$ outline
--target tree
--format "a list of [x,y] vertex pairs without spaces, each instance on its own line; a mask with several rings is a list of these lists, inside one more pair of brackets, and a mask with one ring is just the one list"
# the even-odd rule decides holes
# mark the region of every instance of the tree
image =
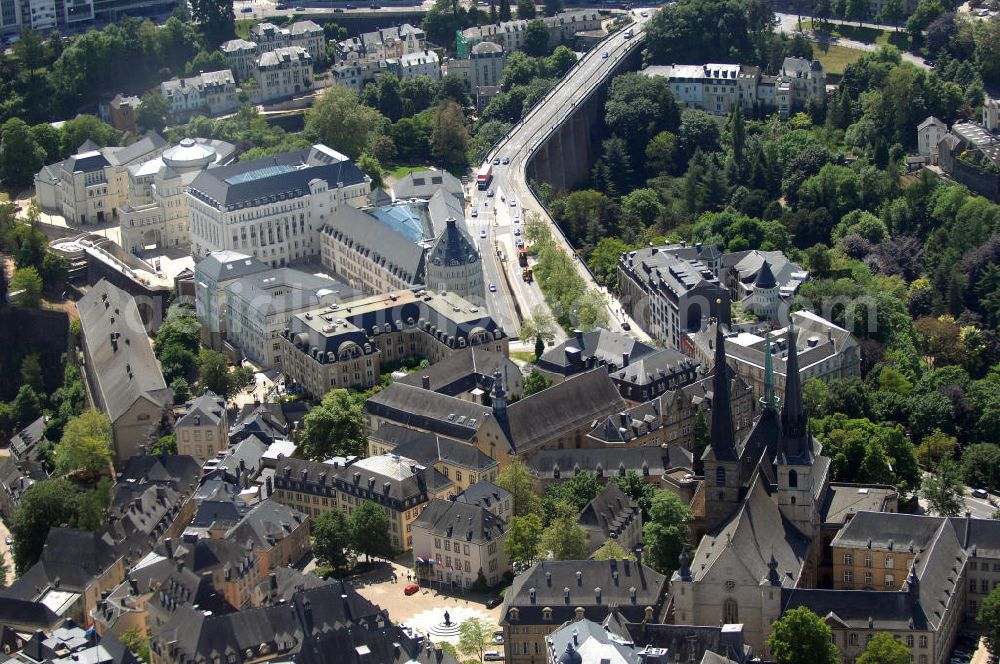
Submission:
[[993,588],[991,592],[983,602],[978,612],[976,620],[983,633],[987,648],[994,657],[1000,655],[1000,586]]
[[936,465],[930,475],[923,480],[921,490],[921,495],[928,504],[930,511],[940,516],[957,516],[964,509],[963,494],[963,487],[961,479],[961,471],[958,465],[953,461],[946,459]]
[[662,132],[677,132],[680,121],[680,112],[666,78],[646,76],[640,73],[630,73],[617,76],[613,79],[605,105],[605,122],[610,133],[625,140],[629,148],[629,152],[636,160],[642,155],[651,141]]
[[476,657],[477,661],[481,661],[487,644],[491,643],[492,629],[489,623],[477,617],[470,617],[461,623],[458,628],[459,642],[457,648],[463,654]]
[[577,472],[570,479],[549,485],[546,490],[544,501],[549,517],[556,515],[560,503],[570,506],[577,514],[602,491],[603,485],[594,473],[584,472]]
[[160,437],[154,442],[150,449],[150,453],[153,455],[176,455],[177,453],[176,435],[172,433]]
[[1000,446],[990,443],[979,443],[968,446],[963,452],[961,460],[964,471],[965,482],[970,486],[978,488],[986,488],[994,490],[1000,489]]
[[412,116],[425,110],[431,106],[439,93],[439,86],[436,81],[425,75],[406,77],[400,82],[400,93],[403,101],[403,116]]
[[180,405],[191,399],[192,395],[188,381],[182,377],[177,377],[169,384],[173,394],[173,401],[175,405]]
[[384,172],[379,160],[372,155],[366,152],[361,155],[357,161],[357,166],[362,172],[370,177],[372,189],[384,187]]
[[857,660],[857,664],[911,664],[912,658],[907,648],[891,634],[886,632],[878,632],[868,642],[863,653]]
[[598,560],[635,560],[635,556],[631,551],[626,551],[616,539],[609,538],[591,555],[591,559]]
[[554,49],[553,54],[546,59],[548,73],[550,77],[562,77],[571,69],[578,59],[575,53],[568,47],[564,45],[559,45]]
[[356,93],[345,86],[334,85],[327,88],[315,101],[311,109],[306,113],[306,132],[310,137],[338,150],[353,159],[357,159],[370,142],[372,136],[382,128],[385,119],[379,111],[361,104]]
[[542,522],[538,515],[533,513],[522,516],[515,516],[511,518],[505,546],[507,554],[511,561],[523,566],[529,565],[537,559],[542,535]]
[[499,21],[509,21],[512,17],[512,13],[511,4],[510,0],[500,0],[499,7]]
[[37,271],[34,267],[25,267],[15,270],[13,277],[10,282],[9,289],[11,296],[16,296],[16,301],[19,305],[32,308],[37,307],[41,304],[42,280]]
[[219,352],[203,348],[199,354],[199,371],[203,387],[225,398],[232,396],[235,392],[234,385],[229,373],[228,361],[225,355]]
[[598,328],[607,328],[610,322],[607,301],[603,292],[596,290],[586,290],[576,299],[576,317],[577,327],[585,331],[589,331]]
[[401,92],[401,84],[399,78],[394,74],[390,72],[382,75],[376,84],[377,88],[378,106],[378,110],[391,121],[395,122],[401,118],[403,113],[403,102]]
[[956,448],[957,443],[957,439],[944,433],[939,429],[934,429],[931,433],[924,437],[917,449],[916,453],[918,458],[926,467],[931,467],[936,465],[941,461],[945,459],[951,459]]
[[300,452],[306,459],[323,460],[338,455],[362,455],[367,441],[364,430],[365,419],[361,403],[353,397],[347,389],[332,389],[325,395],[321,403],[310,411],[304,419],[304,429],[300,443]]
[[657,194],[654,190],[647,188],[639,188],[622,197],[621,203],[620,220],[621,233],[626,242],[633,242],[648,227],[657,221],[662,211],[662,207]]
[[836,647],[832,642],[830,627],[821,618],[806,607],[797,607],[786,612],[781,618],[774,622],[771,634],[768,638],[767,646],[778,664],[838,664],[839,658]]
[[550,342],[555,339],[556,324],[552,316],[544,306],[537,306],[532,311],[530,317],[526,317],[522,322],[521,327],[520,336],[525,339],[536,338],[541,338],[545,342]]
[[119,640],[133,653],[139,657],[142,661],[148,663],[150,659],[149,652],[149,638],[143,635],[138,627],[132,627],[124,632],[119,636]]
[[50,528],[73,522],[76,516],[76,494],[71,483],[63,479],[52,479],[34,483],[26,490],[16,513],[11,531],[14,541],[13,552],[17,574],[22,574],[39,559]]
[[65,474],[79,470],[90,476],[99,475],[108,470],[111,459],[112,428],[109,417],[95,410],[87,410],[68,421],[64,429],[62,437],[55,450],[56,473]]
[[625,494],[637,502],[644,514],[647,514],[657,493],[657,489],[655,485],[645,480],[642,475],[635,471],[629,471],[624,475],[615,475],[612,480]]
[[564,7],[563,0],[547,0],[544,4],[545,15],[550,17],[558,14],[563,11]]
[[554,560],[583,560],[587,558],[589,551],[587,535],[578,524],[579,515],[572,505],[559,502],[556,507],[556,514],[542,535],[541,546],[542,551],[549,552]]
[[[543,390],[552,385],[552,379],[548,377],[537,369],[533,369],[531,373],[523,380],[523,396],[527,397]],[[540,340],[540,337],[535,338]]]
[[535,361],[537,362],[544,353],[545,351],[545,341],[541,335],[535,335],[535,342],[534,349]]
[[535,18],[537,13],[537,9],[533,0],[517,0],[517,19],[530,20]]
[[235,35],[235,14],[232,2],[224,0],[192,0],[191,4],[192,12],[192,18],[201,25],[202,30],[210,42],[217,44]]
[[878,20],[893,25],[898,31],[898,22],[903,14],[902,0],[886,0],[883,4]]
[[390,536],[391,524],[388,516],[382,507],[371,501],[366,500],[363,504],[352,512],[348,520],[348,524],[352,548],[358,553],[363,553],[369,562],[372,555],[387,558],[392,556],[393,550]]
[[471,137],[465,125],[465,119],[461,108],[456,102],[442,102],[434,113],[432,124],[432,152],[435,157],[450,166],[464,166],[467,159],[466,155]]
[[689,540],[688,523],[692,517],[689,509],[675,493],[659,489],[653,497],[648,513],[648,518],[643,526],[643,539],[646,563],[655,569],[668,576],[677,568],[679,555]]
[[330,510],[322,513],[313,519],[312,528],[312,534],[313,551],[317,559],[322,565],[332,568],[335,573],[345,570],[349,566],[350,560],[348,553],[351,547],[351,536],[347,518],[344,513],[338,510]]
[[524,31],[523,44],[523,50],[530,56],[537,57],[541,57],[549,54],[549,31],[544,22],[538,19],[535,19],[528,23]]
[[170,109],[166,99],[154,88],[143,95],[136,112],[136,124],[141,130],[162,132],[166,125]]
[[522,461],[515,459],[510,462],[508,466],[499,473],[496,484],[512,494],[513,502],[513,512],[515,516],[523,516],[541,513],[541,500],[536,493],[534,479]]
[[669,131],[661,131],[650,140],[645,149],[645,153],[648,168],[657,173],[671,172],[675,166],[675,155],[677,151],[677,136]]
[[18,187],[26,185],[32,182],[34,175],[43,165],[46,156],[45,151],[35,140],[28,125],[18,118],[13,118],[6,121],[0,128],[0,180],[12,187]]
[[39,360],[39,353],[30,353],[22,359],[20,372],[22,385],[28,385],[37,392],[44,393],[45,389],[42,370]]

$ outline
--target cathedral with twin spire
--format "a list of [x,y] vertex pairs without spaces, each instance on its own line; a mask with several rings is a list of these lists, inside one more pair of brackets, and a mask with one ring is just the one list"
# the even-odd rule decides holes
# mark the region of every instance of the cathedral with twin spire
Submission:
[[[742,623],[746,640],[758,654],[767,654],[766,641],[772,624],[782,613],[782,589],[812,588],[829,583],[822,570],[829,564],[829,541],[849,516],[843,508],[849,496],[859,494],[859,486],[830,482],[830,459],[822,454],[822,444],[811,435],[803,399],[797,355],[798,341],[794,326],[787,329],[787,381],[784,402],[779,404],[773,389],[772,348],[769,339],[765,353],[765,388],[758,419],[745,437],[737,439],[730,415],[729,374],[721,325],[717,325],[714,346],[715,362],[712,401],[710,443],[703,454],[704,482],[693,504],[703,535],[693,553],[685,551],[671,580],[672,619],[676,624],[709,625]],[[889,486],[878,492],[891,497],[876,509],[895,510],[895,495]]]

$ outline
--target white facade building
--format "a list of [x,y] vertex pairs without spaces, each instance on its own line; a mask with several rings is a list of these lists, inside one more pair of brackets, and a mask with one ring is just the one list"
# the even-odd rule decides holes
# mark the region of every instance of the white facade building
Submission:
[[205,72],[193,77],[163,81],[160,86],[160,92],[167,101],[170,108],[170,115],[175,121],[185,119],[197,114],[216,115],[236,110],[238,106],[238,91],[235,79],[231,70],[227,69],[213,72]]
[[396,60],[393,69],[400,79],[418,76],[426,76],[436,81],[441,79],[440,61],[436,52],[427,50],[405,54]]
[[203,171],[188,187],[192,249],[196,259],[218,250],[233,250],[250,255],[274,267],[284,266],[293,261],[307,259],[319,254],[319,230],[341,206],[354,202],[360,204],[370,191],[370,180],[345,156],[323,145],[316,145],[311,148]]
[[255,68],[255,78],[258,86],[248,91],[255,104],[299,95],[311,89],[313,69],[313,58],[307,50],[301,47],[283,47],[265,52],[258,58]]
[[224,141],[186,138],[163,153],[160,157],[132,167],[128,171],[129,186],[127,200],[120,208],[121,248],[136,254],[152,244],[162,248],[189,244],[189,215],[185,188],[203,169],[228,163],[234,158],[235,146]]

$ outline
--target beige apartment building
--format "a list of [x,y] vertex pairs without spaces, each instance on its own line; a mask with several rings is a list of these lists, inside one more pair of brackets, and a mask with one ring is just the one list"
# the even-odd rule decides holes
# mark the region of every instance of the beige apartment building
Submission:
[[184,412],[174,425],[178,454],[190,456],[203,463],[207,460],[215,457],[216,453],[226,449],[228,445],[228,423],[226,412],[225,401],[209,390],[200,396],[186,404]]
[[505,551],[506,522],[484,507],[464,502],[437,499],[429,502],[412,524],[413,551],[418,580],[427,583],[437,583],[457,589],[469,589],[480,578],[490,587],[497,585],[510,570],[510,563]]
[[507,355],[509,341],[504,331],[487,313],[453,293],[436,293],[420,289],[398,291],[298,314],[292,318],[278,340],[283,370],[287,376],[301,385],[310,395],[321,396],[334,387],[370,387],[379,383],[383,363],[393,363],[408,357],[421,357],[433,364],[464,348],[475,346]]
[[331,510],[339,510],[347,515],[367,501],[374,502],[382,508],[390,519],[392,546],[398,551],[409,550],[412,546],[411,525],[429,501],[435,498],[446,498],[455,491],[453,483],[432,467],[423,466],[414,460],[394,455],[381,455],[352,462],[339,460],[327,463],[279,457],[274,482],[274,499],[312,517]]
[[252,100],[256,103],[261,103],[302,94],[312,89],[313,57],[306,49],[297,46],[279,48],[262,53],[256,62],[255,75],[257,86],[248,91]]

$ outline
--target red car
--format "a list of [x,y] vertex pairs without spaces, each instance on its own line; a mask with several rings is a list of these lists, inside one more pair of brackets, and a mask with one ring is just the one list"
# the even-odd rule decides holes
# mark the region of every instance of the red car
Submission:
[[404,595],[409,596],[415,594],[419,591],[419,585],[415,583],[410,583],[405,586],[404,591]]

